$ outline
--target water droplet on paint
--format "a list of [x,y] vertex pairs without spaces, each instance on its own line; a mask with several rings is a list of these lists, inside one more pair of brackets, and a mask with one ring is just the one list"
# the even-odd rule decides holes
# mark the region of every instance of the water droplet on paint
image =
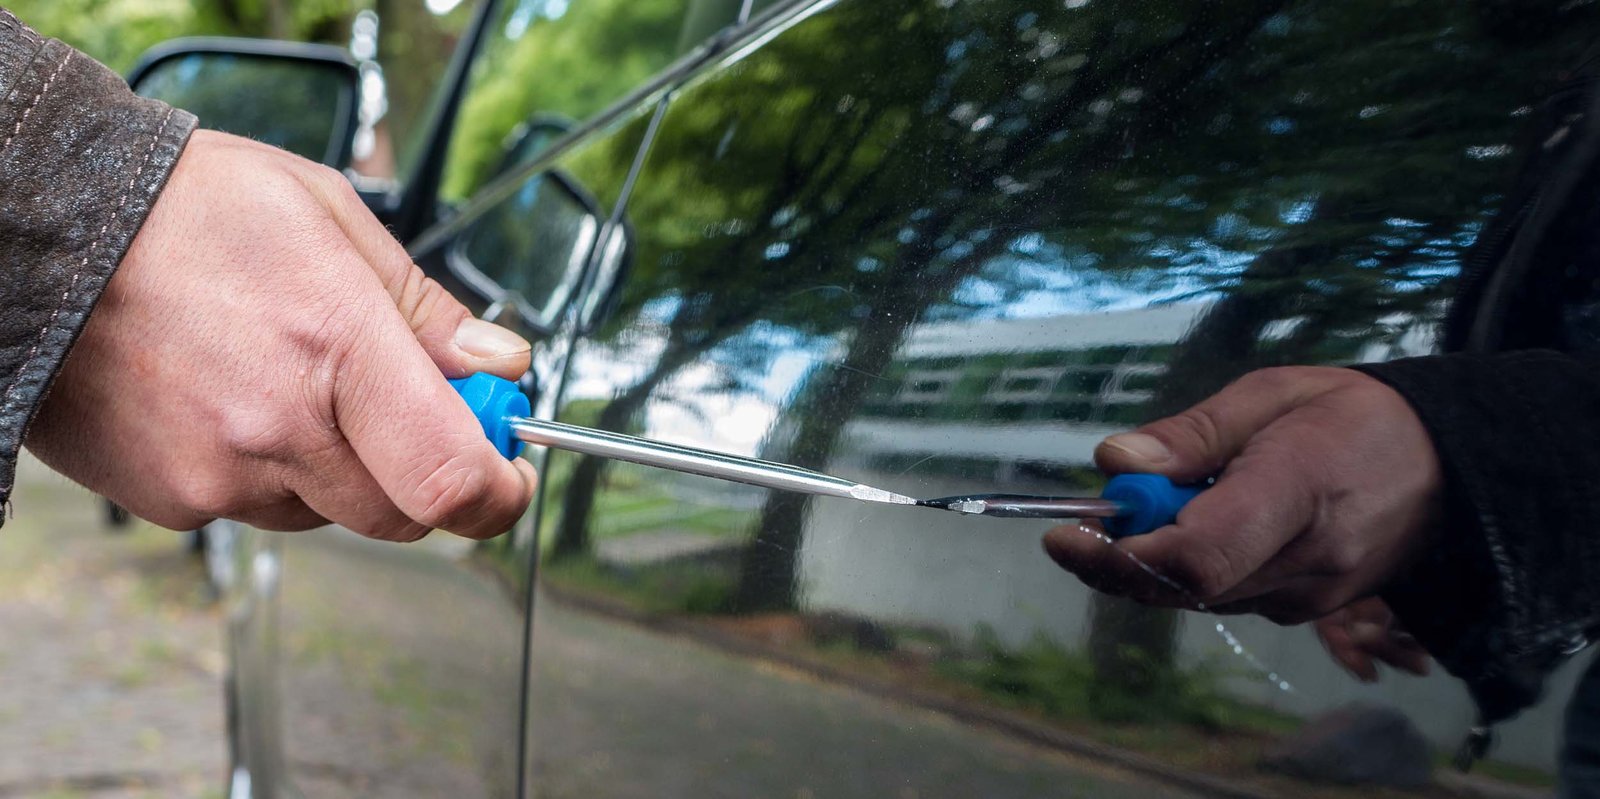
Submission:
[[[1245,659],[1258,674],[1264,674],[1267,681],[1283,692],[1293,692],[1293,687],[1246,648],[1243,644],[1223,623],[1217,622],[1214,629],[1235,654]],[[1185,597],[1197,611],[1208,612],[1206,604],[1177,582],[1168,577],[1125,549],[1118,550],[1139,568],[1166,587]],[[1100,531],[1079,524],[1078,531],[1094,536],[1098,540],[1108,545],[1114,545],[1114,540]]]

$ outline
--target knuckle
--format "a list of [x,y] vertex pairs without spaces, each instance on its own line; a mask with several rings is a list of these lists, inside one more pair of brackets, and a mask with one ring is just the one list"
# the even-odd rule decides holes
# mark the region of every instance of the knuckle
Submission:
[[195,470],[189,470],[174,483],[170,490],[172,496],[189,514],[207,519],[226,518],[237,515],[243,506],[242,493],[232,480],[223,479]]
[[289,421],[270,409],[261,407],[245,408],[235,406],[224,411],[219,421],[217,432],[221,446],[230,454],[253,460],[277,461],[283,459],[295,441],[293,426]]
[[361,202],[352,185],[339,171],[324,165],[294,159],[285,162],[281,168],[283,173],[299,187],[303,193],[308,193],[316,201],[330,207],[347,207]]
[[1223,445],[1222,420],[1218,418],[1215,411],[1206,405],[1202,404],[1191,408],[1169,419],[1173,433],[1187,440],[1201,452],[1216,453]]
[[1363,554],[1360,548],[1351,541],[1341,541],[1329,547],[1323,558],[1320,558],[1321,572],[1326,575],[1335,577],[1349,575],[1357,571],[1363,563]]
[[329,301],[317,301],[305,308],[303,312],[291,315],[282,321],[284,335],[294,348],[305,355],[308,362],[316,363],[331,359],[336,360],[363,349],[359,344],[364,339],[370,337],[380,313],[375,303],[353,296],[352,292],[340,291],[335,286],[323,295]]
[[308,179],[312,180],[330,196],[342,200],[358,199],[351,185],[341,172],[327,165],[315,163],[308,164],[302,163],[300,167],[306,170]]
[[450,458],[437,465],[420,482],[415,493],[415,512],[412,516],[416,521],[432,528],[448,529],[453,532],[480,511],[491,498],[490,484],[483,472],[458,458]]
[[362,533],[370,538],[400,543],[412,543],[420,540],[428,535],[432,528],[426,525],[406,521],[386,523]]
[[1194,546],[1185,550],[1175,559],[1172,570],[1176,579],[1197,597],[1204,600],[1219,596],[1232,587],[1233,582],[1230,578],[1232,571],[1231,564],[1223,552],[1213,547]]
[[1234,384],[1238,388],[1250,390],[1256,392],[1270,391],[1282,388],[1294,380],[1295,367],[1269,367],[1251,371],[1240,377]]
[[1310,381],[1317,380],[1322,369],[1318,367],[1292,366],[1282,366],[1258,369],[1248,373],[1237,380],[1234,386],[1254,392],[1275,395],[1299,391]]
[[421,270],[413,265],[407,270],[403,285],[398,295],[397,306],[415,332],[424,326],[437,322],[452,325],[458,323],[466,311],[438,282],[425,276]]

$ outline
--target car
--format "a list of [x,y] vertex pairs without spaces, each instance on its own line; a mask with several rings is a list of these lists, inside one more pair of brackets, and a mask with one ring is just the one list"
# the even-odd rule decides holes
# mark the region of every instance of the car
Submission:
[[[221,40],[173,42],[146,60],[133,85],[181,104],[214,102],[207,123],[274,141],[342,168],[426,271],[474,310],[536,342],[525,387],[535,416],[812,468],[917,497],[989,492],[1096,493],[1103,482],[1090,456],[1100,438],[1188,406],[1251,369],[1280,363],[1350,364],[1431,352],[1461,264],[1514,174],[1526,118],[1600,30],[1587,3],[1034,0],[488,0],[445,9],[455,56],[411,63],[373,44],[382,15],[363,11],[351,51]],[[1402,783],[1458,743],[1474,718],[1464,689],[1445,674],[1362,685],[1338,670],[1308,628],[1145,608],[1093,592],[1047,561],[1038,543],[1049,521],[987,518],[798,495],[531,447],[542,477],[537,501],[509,535],[479,543],[437,534],[409,546],[369,541],[337,528],[287,536],[231,527],[215,572],[226,586],[231,796],[1000,796],[1303,795],[1307,784],[1256,771],[1263,741],[1355,701],[1400,712],[1402,730],[1372,743],[1410,758]],[[1502,729],[1496,775],[1547,781],[1573,668],[1555,677],[1546,700]],[[1328,782],[1318,795],[1360,794]]]

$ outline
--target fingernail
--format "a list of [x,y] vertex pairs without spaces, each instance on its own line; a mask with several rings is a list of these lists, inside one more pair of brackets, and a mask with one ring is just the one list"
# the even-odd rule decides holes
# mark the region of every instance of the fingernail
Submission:
[[1159,439],[1144,433],[1128,433],[1111,436],[1104,440],[1104,445],[1124,452],[1142,460],[1154,463],[1164,462],[1171,459],[1172,453]]
[[487,321],[469,317],[460,324],[454,337],[454,342],[461,350],[475,357],[491,359],[524,354],[531,350],[531,344],[511,331]]

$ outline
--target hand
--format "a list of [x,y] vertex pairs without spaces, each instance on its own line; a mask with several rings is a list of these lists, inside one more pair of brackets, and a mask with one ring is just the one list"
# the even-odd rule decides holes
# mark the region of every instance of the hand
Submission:
[[1348,671],[1363,682],[1377,682],[1379,675],[1375,660],[1419,676],[1426,676],[1430,670],[1429,655],[1412,636],[1401,629],[1391,610],[1382,599],[1370,597],[1355,602],[1316,621],[1313,626],[1331,656]]
[[[1319,618],[1379,589],[1424,546],[1436,523],[1442,487],[1440,466],[1428,435],[1405,399],[1379,381],[1351,369],[1292,367],[1254,371],[1188,411],[1105,440],[1096,451],[1097,464],[1106,472],[1157,472],[1184,483],[1218,475],[1217,483],[1185,506],[1173,525],[1110,545],[1074,528],[1057,528],[1046,535],[1045,546],[1052,558],[1093,586],[1152,604],[1238,613],[1253,611],[1285,625]],[[1178,592],[1142,571],[1129,554],[1184,587]]]
[[371,537],[414,541],[435,527],[475,538],[495,536],[515,523],[531,498],[536,478],[531,464],[500,457],[445,379],[483,370],[514,379],[529,367],[530,346],[510,332],[479,321],[418,269],[338,173],[268,146],[223,134],[195,132],[148,219],[107,287],[29,432],[27,446],[52,467],[145,518],[168,528],[191,529],[222,516],[272,530],[304,529],[333,521]]

